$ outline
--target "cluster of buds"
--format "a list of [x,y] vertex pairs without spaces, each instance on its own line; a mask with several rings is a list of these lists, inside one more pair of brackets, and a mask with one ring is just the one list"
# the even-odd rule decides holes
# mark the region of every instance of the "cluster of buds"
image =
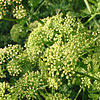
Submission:
[[15,96],[16,94],[19,99],[25,98],[25,97],[29,100],[32,98],[36,98],[37,92],[37,91],[45,88],[45,85],[44,80],[42,76],[39,71],[33,72],[35,71],[31,72],[27,71],[29,72],[26,73],[20,78],[19,79],[15,84],[15,86],[11,87],[12,92]]
[[47,96],[46,100],[72,100],[68,97],[69,96],[64,94],[58,93],[53,94],[55,95],[51,94],[48,94],[48,98]]
[[20,19],[26,16],[26,11],[23,5],[22,4],[22,0],[0,0],[0,19],[2,19],[2,17],[7,15],[8,13],[9,15],[9,11],[12,11],[13,17],[14,17],[18,19]]
[[2,78],[6,77],[5,73],[6,75],[5,71],[7,71],[6,66],[8,62],[16,58],[17,56],[17,55],[21,54],[23,50],[21,46],[19,45],[8,45],[8,47],[6,47],[3,49],[2,50],[0,53],[0,78]]
[[25,9],[23,5],[21,3],[20,5],[15,7],[13,10],[13,16],[17,18],[18,19],[20,19],[26,16],[27,14]]

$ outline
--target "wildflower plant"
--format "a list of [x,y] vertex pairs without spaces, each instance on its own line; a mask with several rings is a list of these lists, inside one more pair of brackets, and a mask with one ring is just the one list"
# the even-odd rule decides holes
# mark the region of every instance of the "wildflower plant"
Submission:
[[[44,19],[43,20],[45,24],[45,25],[38,24],[38,25],[29,36],[28,41],[26,45],[26,49],[29,56],[30,61],[33,62],[34,65],[38,59],[38,64],[39,68],[46,79],[49,87],[56,91],[57,90],[62,86],[62,85],[67,84],[72,87],[75,85],[81,86],[87,88],[85,87],[91,88],[92,84],[93,85],[91,81],[94,77],[95,80],[95,75],[97,73],[97,69],[95,74],[94,73],[92,69],[92,66],[94,66],[90,64],[86,64],[87,62],[86,60],[84,64],[84,60],[91,57],[90,55],[92,55],[98,52],[99,52],[99,42],[100,44],[99,37],[99,33],[97,29],[97,32],[93,32],[84,27],[82,23],[76,18],[71,16],[70,13],[65,16],[65,18],[61,13],[59,16],[59,14],[50,18],[48,17]],[[96,66],[100,66],[99,63],[97,64],[94,63],[95,65],[94,69],[95,69],[99,68]],[[89,61],[93,63],[94,59],[92,59],[96,57],[94,57],[87,61]],[[99,54],[96,58],[99,60],[97,57],[99,57]],[[98,61],[96,60],[95,60],[96,62]]]
[[[100,79],[100,67],[100,62],[99,64],[100,56],[100,32],[97,30],[94,32],[85,27],[84,26],[80,21],[79,19],[74,16],[72,16],[70,12],[66,16],[62,14],[56,14],[58,15],[52,17],[48,17],[41,20],[45,23],[43,24],[38,23],[40,22],[31,23],[30,28],[31,32],[25,45],[24,49],[19,45],[9,46],[3,49],[1,49],[0,56],[0,79],[2,90],[0,90],[0,98],[6,99],[9,100],[24,100],[22,99],[29,100],[43,100],[41,99],[50,100],[75,100],[79,98],[80,100],[85,98],[86,100],[89,99],[87,98],[92,99],[96,98],[98,100],[100,97],[100,93],[99,95],[100,89],[100,83],[99,85]],[[8,84],[9,87],[5,88],[5,84]],[[18,33],[19,31],[16,30]]]

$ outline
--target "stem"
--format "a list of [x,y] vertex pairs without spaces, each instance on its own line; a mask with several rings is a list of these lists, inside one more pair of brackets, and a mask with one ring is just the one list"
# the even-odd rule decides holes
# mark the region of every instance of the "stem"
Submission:
[[33,15],[34,18],[43,25],[44,25],[44,22],[37,17],[38,16]]
[[82,89],[82,87],[81,87],[78,92],[74,100],[76,100],[78,97]]
[[52,87],[52,93],[54,96],[55,92],[54,89]]
[[45,92],[48,93],[46,89],[45,88]]
[[44,0],[36,10],[34,13],[38,12],[40,8],[44,5],[45,1],[46,0]]
[[85,88],[83,88],[83,93],[82,100],[85,100]]
[[[84,0],[84,1],[89,12],[91,15],[91,9],[87,0]],[[99,24],[98,24],[96,19],[94,15],[93,20],[94,22],[98,28],[100,28]],[[86,25],[86,24],[85,23],[85,25]]]
[[96,18],[94,16],[93,20],[97,27],[100,28],[100,26],[97,22]]
[[18,21],[20,19],[17,19],[5,18],[4,17],[0,20],[12,21]]
[[92,15],[84,24],[85,25],[91,21],[97,14],[98,14],[100,13],[96,13]]
[[42,100],[39,94],[37,92],[37,96],[38,100]]
[[40,90],[38,90],[42,97],[43,96],[44,98],[48,97],[44,94],[46,93],[44,93]]
[[87,0],[96,6],[98,6],[98,4],[93,0]]
[[75,70],[76,74],[78,74],[83,75],[88,77],[94,80],[100,81],[100,79],[96,78],[85,73],[80,72],[76,71]]
[[84,0],[85,3],[90,14],[91,14],[91,10],[89,4],[87,0]]

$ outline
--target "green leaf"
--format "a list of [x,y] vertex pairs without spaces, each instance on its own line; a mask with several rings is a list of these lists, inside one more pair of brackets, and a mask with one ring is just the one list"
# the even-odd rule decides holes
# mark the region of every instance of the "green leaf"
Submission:
[[43,0],[28,0],[28,2],[29,6],[34,8],[35,7]]
[[88,1],[96,6],[98,6],[97,2],[93,0],[88,0]]

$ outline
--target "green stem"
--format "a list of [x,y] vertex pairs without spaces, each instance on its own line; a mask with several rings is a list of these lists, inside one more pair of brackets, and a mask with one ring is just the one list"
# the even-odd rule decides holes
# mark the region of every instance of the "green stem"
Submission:
[[42,100],[39,94],[37,92],[37,96],[38,100]]
[[74,100],[76,100],[78,97],[82,89],[82,87],[81,87],[78,92]]
[[52,93],[54,96],[55,92],[54,89],[52,87]]
[[85,88],[83,88],[83,93],[82,100],[85,100]]
[[48,97],[44,94],[46,93],[44,93],[40,90],[38,90],[42,97],[43,96],[44,98]]
[[46,89],[45,88],[45,92],[48,93]]
[[89,23],[97,14],[98,14],[100,13],[96,13],[92,15],[84,24],[85,25]]
[[40,8],[44,5],[45,1],[46,0],[44,0],[36,10],[34,13],[34,14],[39,11]]
[[94,80],[100,81],[100,79],[96,78],[85,73],[79,72],[80,71],[75,71],[76,74],[78,74],[86,76]]
[[38,16],[33,15],[34,18],[43,25],[44,25],[44,22],[37,17]]
[[[89,12],[91,15],[91,9],[87,0],[84,0],[84,1]],[[96,20],[96,19],[94,15],[93,20],[94,22],[99,29],[100,27]],[[89,22],[89,21],[88,20],[88,22]],[[86,25],[86,24],[85,23],[85,25]]]
[[97,27],[100,28],[100,26],[97,22],[96,18],[94,16],[93,20]]
[[4,17],[0,20],[12,21],[16,21],[16,22],[20,19],[17,19],[5,18]]
[[85,3],[90,14],[91,14],[91,10],[89,4],[87,0],[84,0]]
[[96,6],[98,6],[98,4],[93,0],[87,0]]

